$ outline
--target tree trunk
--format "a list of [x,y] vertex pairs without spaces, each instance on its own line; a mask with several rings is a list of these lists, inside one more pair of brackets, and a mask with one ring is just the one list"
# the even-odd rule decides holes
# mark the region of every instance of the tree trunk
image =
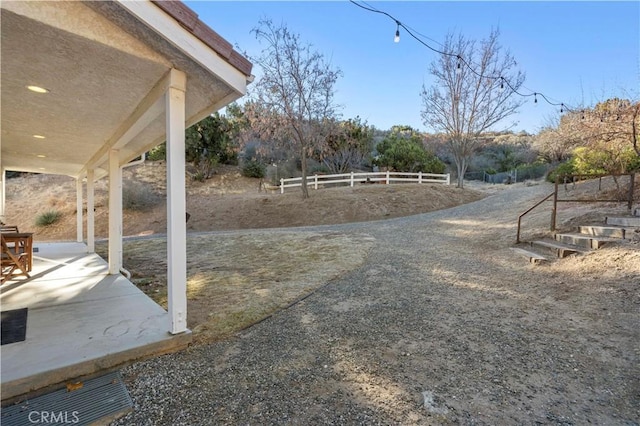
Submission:
[[467,165],[466,163],[466,159],[463,158],[459,158],[455,157],[454,159],[456,164],[457,174],[457,188],[461,188],[461,190],[464,186],[464,175],[466,172]]
[[302,177],[301,186],[302,194],[302,198],[305,199],[309,198],[308,188],[307,183],[307,158],[306,149],[303,147],[301,151],[301,165]]

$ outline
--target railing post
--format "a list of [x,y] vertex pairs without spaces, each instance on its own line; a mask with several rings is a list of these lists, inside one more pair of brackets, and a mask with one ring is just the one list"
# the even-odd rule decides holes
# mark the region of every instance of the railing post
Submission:
[[421,184],[422,184],[422,172],[420,171],[418,175],[418,183]]
[[390,173],[387,169],[386,174],[386,184],[389,185],[390,183]]
[[555,232],[556,226],[557,207],[558,197],[559,176],[556,176],[556,177],[554,185],[554,191],[553,206],[552,213],[550,230]]
[[318,188],[318,176],[316,173],[314,176],[314,189],[317,190]]
[[283,194],[284,194],[284,178],[281,178],[280,181],[280,193]]
[[449,185],[450,185],[450,174],[449,172],[446,176],[446,184]]
[[351,172],[350,181],[350,186],[353,187],[354,185],[354,172]]
[[629,191],[628,208],[630,212],[632,209],[633,199],[634,193],[635,173],[631,173],[630,176],[630,184]]

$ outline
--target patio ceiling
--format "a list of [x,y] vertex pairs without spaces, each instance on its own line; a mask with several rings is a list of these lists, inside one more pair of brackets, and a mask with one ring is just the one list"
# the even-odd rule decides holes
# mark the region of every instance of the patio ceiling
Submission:
[[[68,175],[82,178],[88,169],[93,169],[97,179],[107,174],[109,149],[118,149],[120,164],[124,164],[165,140],[165,93],[170,80],[167,76],[173,67],[186,74],[186,122],[191,125],[243,95],[250,80],[251,64],[234,51],[228,43],[203,24],[190,9],[178,2],[154,3],[149,1],[41,2],[2,2],[1,19],[1,167],[6,170]],[[26,88],[31,85],[47,89],[48,93],[35,93]]]

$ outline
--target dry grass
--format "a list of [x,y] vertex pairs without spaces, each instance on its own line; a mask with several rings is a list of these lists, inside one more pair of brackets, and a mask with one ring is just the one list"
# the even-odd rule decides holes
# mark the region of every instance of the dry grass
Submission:
[[[194,331],[194,340],[198,343],[214,341],[228,336],[269,316],[274,312],[287,306],[340,275],[361,265],[373,244],[373,239],[365,235],[344,235],[335,233],[283,232],[274,233],[257,232],[243,235],[213,234],[192,236],[188,238],[187,264],[188,274],[187,290],[189,327]],[[132,281],[162,306],[166,308],[166,238],[132,240],[124,243],[125,266],[134,273]],[[99,245],[99,252],[105,255],[107,245]]]

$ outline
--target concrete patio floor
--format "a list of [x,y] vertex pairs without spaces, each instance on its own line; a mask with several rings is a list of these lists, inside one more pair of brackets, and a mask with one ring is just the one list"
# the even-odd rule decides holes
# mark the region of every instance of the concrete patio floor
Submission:
[[36,243],[31,279],[16,279],[2,285],[0,300],[2,311],[28,307],[26,341],[1,346],[1,390],[3,402],[36,390],[53,389],[66,381],[105,372],[131,361],[180,350],[189,344],[192,337],[190,332],[174,335],[169,334],[169,318],[167,312],[154,302],[122,275],[107,275],[108,265],[99,255],[86,253],[86,246],[81,243]]

